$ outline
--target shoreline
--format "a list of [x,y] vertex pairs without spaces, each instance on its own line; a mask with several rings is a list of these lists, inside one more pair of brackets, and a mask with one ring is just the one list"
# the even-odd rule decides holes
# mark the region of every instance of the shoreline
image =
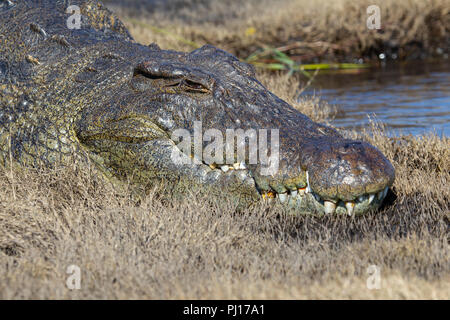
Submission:
[[[123,20],[137,41],[143,43],[157,42],[161,48],[188,51],[197,46],[209,43],[232,53],[242,60],[266,47],[277,48],[299,64],[324,62],[369,63],[384,61],[397,61],[420,60],[432,58],[448,59],[450,44],[450,20],[448,16],[448,3],[444,0],[436,0],[426,4],[419,0],[383,1],[357,1],[341,0],[334,2],[323,0],[311,3],[305,0],[266,0],[262,1],[250,0],[244,5],[239,1],[228,0],[224,1],[214,0],[204,3],[197,4],[191,0],[172,0],[165,5],[155,4],[148,10],[144,4],[133,9],[133,0],[128,0],[124,5],[113,1],[107,1],[107,5]],[[370,4],[377,4],[380,9],[380,29],[369,30],[365,22],[369,16],[365,11]]]
[[[450,138],[431,134],[393,138],[388,136],[382,123],[372,122],[370,131],[339,130],[349,138],[365,140],[381,150],[396,169],[396,178],[383,208],[363,216],[333,215],[292,215],[276,203],[272,207],[266,203],[241,211],[226,196],[213,198],[206,195],[191,193],[184,200],[176,199],[164,184],[153,186],[146,198],[135,201],[132,190],[117,189],[93,167],[74,162],[71,166],[41,169],[13,165],[0,167],[0,299],[444,299],[450,299],[450,253],[448,240],[450,221]],[[319,99],[298,100],[295,94],[300,85],[298,77],[266,70],[258,72],[258,79],[272,92],[315,121],[328,124],[333,114],[333,106]],[[149,34],[137,26],[132,32],[143,42],[156,35],[162,48],[182,50],[185,45],[160,33]],[[80,290],[71,290],[67,284],[72,266],[78,267],[82,278]],[[368,284],[371,266],[381,271],[381,287],[375,291]]]

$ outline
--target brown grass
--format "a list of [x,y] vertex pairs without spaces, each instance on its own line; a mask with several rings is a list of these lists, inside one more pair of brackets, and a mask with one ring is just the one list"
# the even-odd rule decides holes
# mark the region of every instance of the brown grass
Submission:
[[[270,208],[263,205],[255,209],[237,213],[227,200],[207,199],[191,195],[188,201],[167,201],[155,192],[139,204],[132,201],[128,193],[114,188],[88,168],[77,166],[56,169],[0,168],[0,295],[2,299],[91,298],[210,299],[251,299],[255,298],[296,299],[326,298],[446,299],[450,298],[449,204],[450,140],[432,136],[388,138],[380,127],[374,126],[374,133],[346,132],[350,136],[363,136],[382,150],[395,166],[397,174],[393,194],[388,195],[388,206],[362,217],[333,217],[291,216],[278,207]],[[262,80],[287,101],[294,102],[292,88],[297,86],[295,79],[276,75],[261,74]],[[325,120],[327,113],[322,104],[314,101],[305,101],[294,106],[315,118]],[[72,291],[66,288],[66,268],[74,263],[82,272],[81,289]],[[373,264],[381,269],[381,290],[369,290],[366,286],[368,266]]]
[[[143,1],[113,1],[109,0],[108,4],[124,21],[135,38],[142,43],[158,42],[165,49],[191,50],[192,46],[180,41],[179,37],[195,42],[199,45],[210,43],[233,53],[242,58],[266,46],[280,47],[296,61],[302,62],[338,60],[352,62],[358,58],[372,59],[384,52],[388,58],[406,59],[429,56],[448,54],[450,25],[450,0],[435,0],[431,1],[415,0],[340,0],[336,1],[324,0],[313,1],[303,0],[214,0],[197,2],[188,0],[171,0],[172,5],[158,6],[142,5],[140,10],[134,10],[132,5]],[[379,5],[381,13],[381,30],[369,30],[366,25],[368,5]],[[151,27],[160,27],[172,35],[162,34]]]
[[[0,299],[83,298],[222,299],[313,299],[373,299],[450,299],[449,215],[450,199],[450,138],[432,135],[389,138],[381,124],[375,122],[369,132],[342,132],[351,137],[363,138],[380,148],[395,166],[397,177],[386,207],[362,217],[331,217],[291,216],[278,207],[271,208],[264,206],[238,213],[227,199],[208,199],[191,195],[189,203],[160,198],[163,187],[138,204],[127,191],[117,190],[89,168],[78,166],[52,169],[0,168]],[[177,37],[203,44],[210,42],[244,57],[264,45],[279,46],[301,41],[303,45],[287,52],[303,58],[340,55],[356,57],[374,52],[391,40],[408,55],[409,43],[416,41],[431,51],[441,44],[443,35],[448,35],[448,1],[438,0],[428,3],[417,0],[385,1],[381,4],[384,34],[365,30],[365,8],[368,2],[343,0],[331,2],[298,0],[282,0],[273,11],[273,0],[228,1],[210,1],[210,8],[192,5],[182,9],[178,6],[143,16],[134,16],[120,7],[116,7],[137,40],[143,43],[157,42],[164,48],[187,50],[193,49]],[[317,98],[296,102],[298,79],[280,74],[261,73],[259,77],[270,89],[316,121],[328,122],[334,114],[334,108]],[[82,272],[81,289],[71,291],[66,286],[66,268],[74,263]],[[377,265],[381,271],[381,290],[369,290],[366,285],[368,265]],[[157,32],[148,25],[161,27],[173,35]],[[246,34],[250,27],[256,29],[253,35]]]

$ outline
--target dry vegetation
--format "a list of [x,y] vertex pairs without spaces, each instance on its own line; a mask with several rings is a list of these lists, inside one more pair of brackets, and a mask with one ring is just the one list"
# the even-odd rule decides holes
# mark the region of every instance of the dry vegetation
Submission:
[[[427,136],[388,138],[381,124],[374,123],[373,130],[361,133],[344,132],[350,136],[366,139],[382,150],[395,166],[397,177],[385,207],[362,217],[332,216],[327,217],[291,216],[278,207],[260,207],[238,213],[227,199],[209,199],[191,194],[188,201],[166,200],[162,187],[137,204],[127,191],[116,189],[89,168],[77,166],[56,169],[0,168],[0,299],[39,298],[79,298],[224,299],[383,298],[393,299],[450,298],[449,208],[450,204],[450,140],[446,137]],[[229,17],[246,17],[242,22],[227,30],[220,23],[198,29],[200,22],[192,18],[190,27],[183,27],[174,20],[173,30],[196,41],[211,41],[235,52],[250,51],[261,43],[285,43],[293,34],[301,39],[312,42],[335,37],[340,34],[334,25],[351,33],[339,41],[358,38],[363,42],[367,40],[354,25],[359,16],[344,17],[339,13],[360,6],[361,2],[337,1],[332,5],[341,10],[333,13],[318,2],[303,1],[284,1],[298,7],[285,7],[269,20],[264,19],[264,4],[240,11],[234,7]],[[326,122],[333,113],[333,108],[317,99],[296,102],[297,79],[279,74],[263,74],[259,77],[271,90],[317,121]],[[431,41],[422,20],[410,21],[417,11],[443,13],[438,10],[446,1],[433,1],[429,4],[411,0],[392,7],[385,19],[399,15],[407,3],[409,15],[403,18],[417,30],[410,36],[411,28],[405,26],[399,40],[423,34],[424,41]],[[164,48],[190,49],[168,36],[135,25],[131,30],[136,39],[145,43],[158,42]],[[72,291],[66,288],[66,268],[73,264],[80,266],[82,274],[81,289]],[[367,267],[373,264],[381,269],[381,290],[370,290],[366,287]],[[313,18],[323,24],[320,28],[299,26]],[[246,39],[245,29],[254,26],[257,33]],[[396,27],[386,24],[387,32]],[[298,14],[295,20],[288,17],[293,13]]]
[[[325,0],[310,1],[306,0],[211,0],[207,1],[173,0],[166,4],[149,5],[149,1],[128,0],[124,1],[109,0],[108,4],[124,21],[138,41],[142,43],[157,42],[165,48],[191,50],[193,45],[180,40],[180,38],[200,44],[210,43],[233,53],[241,58],[245,58],[257,50],[267,46],[280,48],[298,62],[325,61],[335,60],[351,62],[360,58],[369,59],[376,58],[379,53],[385,53],[388,58],[394,57],[401,59],[447,54],[450,46],[450,0],[425,1],[421,0],[341,0],[337,1]],[[381,30],[369,30],[366,25],[368,15],[366,11],[367,7],[374,4],[380,6]],[[133,4],[141,3],[140,10],[133,10]]]
[[[329,217],[291,216],[278,207],[271,208],[264,206],[238,213],[229,201],[190,196],[190,201],[166,201],[163,189],[152,193],[141,203],[134,203],[127,192],[115,189],[88,168],[75,166],[67,168],[39,170],[24,168],[0,168],[0,298],[156,298],[160,299],[251,298],[391,298],[395,299],[412,298],[450,298],[449,203],[450,139],[432,136],[389,138],[375,125],[375,132],[362,134],[383,151],[396,167],[397,178],[386,207],[362,217],[333,216]],[[296,86],[294,78],[264,74],[260,77],[279,95],[292,102],[292,88]],[[66,288],[66,268],[73,263],[82,270],[82,289],[71,291]],[[313,101],[305,101],[294,105],[317,120],[326,116],[326,106]],[[381,268],[381,290],[370,290],[366,288],[367,267],[373,264]],[[356,136],[355,131],[346,134]]]

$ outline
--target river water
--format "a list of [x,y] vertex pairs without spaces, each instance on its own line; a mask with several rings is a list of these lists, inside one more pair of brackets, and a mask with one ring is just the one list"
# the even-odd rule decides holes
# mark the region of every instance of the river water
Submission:
[[[416,135],[432,131],[439,135],[450,136],[450,59],[436,63],[426,63],[422,61],[389,64],[376,68],[352,70],[343,70],[323,72],[316,76],[311,84],[301,95],[317,95],[337,107],[338,113],[332,123],[336,126],[358,130],[368,125],[368,115],[374,116],[386,125],[389,135],[410,134]],[[148,0],[144,1],[136,0],[106,0],[107,5],[113,8],[117,6],[126,11],[132,10],[141,11],[145,8],[148,11],[161,10],[165,11],[175,9],[174,13],[179,13],[180,9],[194,5],[195,2],[182,0]]]
[[418,62],[401,65],[387,65],[383,67],[360,70],[341,71],[318,74],[309,87],[303,92],[301,96],[318,95],[324,100],[337,107],[338,112],[332,124],[338,127],[360,129],[368,124],[368,115],[373,115],[386,124],[389,135],[410,134],[416,135],[433,131],[440,136],[450,136],[450,63],[448,60],[438,63],[430,63]]

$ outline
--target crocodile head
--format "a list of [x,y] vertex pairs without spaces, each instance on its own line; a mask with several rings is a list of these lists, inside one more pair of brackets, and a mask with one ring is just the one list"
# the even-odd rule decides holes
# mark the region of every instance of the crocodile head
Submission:
[[[89,152],[92,159],[110,175],[150,184],[157,180],[183,184],[183,190],[189,190],[196,186],[217,191],[217,195],[226,191],[247,204],[263,199],[270,201],[278,201],[300,212],[360,214],[379,207],[394,179],[394,168],[377,148],[365,142],[346,139],[332,128],[316,123],[270,92],[256,79],[253,68],[227,53],[212,46],[206,46],[188,53],[161,50],[153,45],[145,53],[145,58],[136,64],[130,60],[126,77],[98,98],[96,104],[82,111],[76,125],[76,133],[80,142]],[[234,133],[240,137],[231,139]]]

